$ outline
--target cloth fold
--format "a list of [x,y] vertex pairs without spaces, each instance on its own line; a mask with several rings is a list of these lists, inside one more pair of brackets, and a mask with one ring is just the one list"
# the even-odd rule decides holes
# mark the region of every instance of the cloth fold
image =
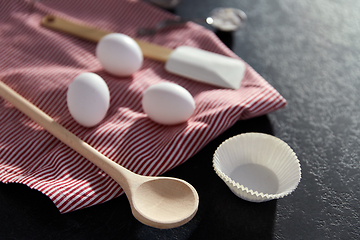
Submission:
[[[285,106],[287,101],[252,68],[246,63],[246,73],[239,90],[221,89],[173,75],[165,71],[163,64],[146,58],[142,68],[130,77],[121,78],[112,76],[103,71],[95,56],[96,44],[44,28],[40,26],[41,19],[47,14],[53,14],[79,23],[136,37],[136,30],[140,27],[150,27],[164,19],[177,17],[172,14],[141,1],[131,0],[111,0],[103,1],[89,0],[37,1],[32,8],[29,0],[0,0],[0,79],[16,91],[52,117],[59,123],[112,160],[137,173],[147,175],[160,175],[186,161],[209,142],[230,127],[237,121],[269,113]],[[115,198],[123,193],[121,187],[101,170],[65,145],[21,113],[10,104],[0,98],[0,180],[5,183],[13,182],[25,184],[46,194],[62,213],[68,212],[94,205]],[[99,74],[106,82],[110,90],[111,102],[106,118],[95,128],[84,128],[73,120],[67,108],[66,101],[67,87],[76,76],[83,72],[93,72]],[[149,86],[162,81],[174,82],[186,88],[194,97],[196,104],[196,111],[187,123],[174,126],[162,126],[151,121],[142,110],[141,105],[142,92]],[[173,48],[183,45],[193,46],[235,58],[239,58],[219,40],[214,33],[194,23],[189,22],[183,26],[161,32],[153,36],[144,37],[140,39]]]

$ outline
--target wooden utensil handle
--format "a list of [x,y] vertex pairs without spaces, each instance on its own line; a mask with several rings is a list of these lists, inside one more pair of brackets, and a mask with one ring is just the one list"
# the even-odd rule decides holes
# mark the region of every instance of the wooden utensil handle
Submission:
[[[112,32],[102,30],[87,26],[79,24],[51,15],[46,15],[42,20],[41,24],[45,27],[50,29],[67,33],[92,42],[97,42],[103,37]],[[145,41],[134,39],[139,45],[143,53],[144,57],[163,62],[166,62],[169,56],[173,49],[168,48],[155,44],[149,43]]]
[[105,156],[92,147],[69,131],[63,127],[55,121],[48,115],[34,105],[16,92],[0,80],[0,97],[2,97],[13,105],[27,116],[37,123],[52,134],[61,141],[70,147],[83,156],[96,165],[109,175],[123,187],[128,188],[128,184],[124,176],[135,175],[132,172],[122,167]]

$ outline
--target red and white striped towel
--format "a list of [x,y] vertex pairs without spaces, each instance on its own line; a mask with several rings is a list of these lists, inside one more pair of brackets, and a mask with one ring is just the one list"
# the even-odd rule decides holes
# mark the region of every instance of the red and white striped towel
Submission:
[[[0,0],[0,79],[19,93],[44,111],[69,130],[111,159],[132,171],[146,175],[159,175],[187,160],[205,145],[239,120],[265,114],[285,106],[286,102],[282,96],[248,65],[240,90],[219,89],[170,74],[165,71],[162,63],[146,59],[141,69],[130,77],[124,78],[114,77],[104,72],[94,55],[96,44],[85,41],[40,27],[41,18],[50,13],[74,21],[111,31],[119,32],[135,37],[137,27],[149,27],[166,18],[173,18],[173,15],[143,2],[132,0],[86,0],[38,1],[31,9],[27,0]],[[112,199],[122,194],[121,187],[97,167],[69,148],[18,111],[10,104],[0,98],[0,180],[6,183],[10,182],[23,183],[46,194],[63,213],[90,206]],[[73,78],[83,72],[94,72],[103,77],[109,87],[111,96],[111,105],[106,118],[101,124],[93,128],[85,128],[76,123],[69,114],[66,103],[66,90]],[[174,82],[186,88],[194,97],[196,104],[196,111],[188,123],[175,126],[162,126],[150,121],[141,109],[141,94],[149,85],[163,81]],[[182,45],[197,47],[233,57],[238,57],[224,45],[211,31],[193,23],[188,23],[183,27],[160,33],[152,37],[144,37],[145,40],[172,48]]]

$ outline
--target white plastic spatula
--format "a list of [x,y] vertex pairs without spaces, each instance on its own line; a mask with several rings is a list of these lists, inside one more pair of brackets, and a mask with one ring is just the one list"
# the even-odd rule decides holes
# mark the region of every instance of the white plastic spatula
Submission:
[[[135,39],[135,40],[139,45],[143,53],[144,57],[150,58],[159,61],[165,62],[165,69],[170,72],[190,79],[205,83],[219,87],[234,89],[238,89],[244,76],[246,67],[243,61],[207,51],[187,46],[183,46],[179,47],[174,50],[158,45]],[[86,26],[77,24],[54,16],[45,16],[42,20],[42,26],[55,30],[65,32],[90,41],[97,42],[110,32],[101,30]]]
[[231,58],[218,54],[187,46],[181,46],[172,51],[165,65],[165,69],[170,72],[181,76],[202,82],[216,86],[227,88],[238,89],[240,86],[245,70],[245,64],[239,60]]

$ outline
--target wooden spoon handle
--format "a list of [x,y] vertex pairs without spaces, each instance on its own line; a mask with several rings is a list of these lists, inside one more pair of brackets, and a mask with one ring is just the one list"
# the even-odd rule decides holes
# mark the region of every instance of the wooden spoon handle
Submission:
[[0,96],[15,106],[19,110],[52,134],[61,141],[96,165],[109,175],[123,187],[125,191],[129,188],[127,178],[131,178],[136,174],[122,167],[103,155],[95,149],[56,122],[48,115],[24,98],[1,81],[0,82]]
[[[42,20],[41,24],[45,27],[50,29],[67,33],[78,37],[87,40],[94,42],[98,42],[102,37],[112,32],[102,30],[87,26],[79,24],[51,15],[46,15]],[[143,53],[144,57],[163,62],[166,62],[170,55],[173,50],[159,45],[146,42],[138,39],[134,39],[139,45]]]

